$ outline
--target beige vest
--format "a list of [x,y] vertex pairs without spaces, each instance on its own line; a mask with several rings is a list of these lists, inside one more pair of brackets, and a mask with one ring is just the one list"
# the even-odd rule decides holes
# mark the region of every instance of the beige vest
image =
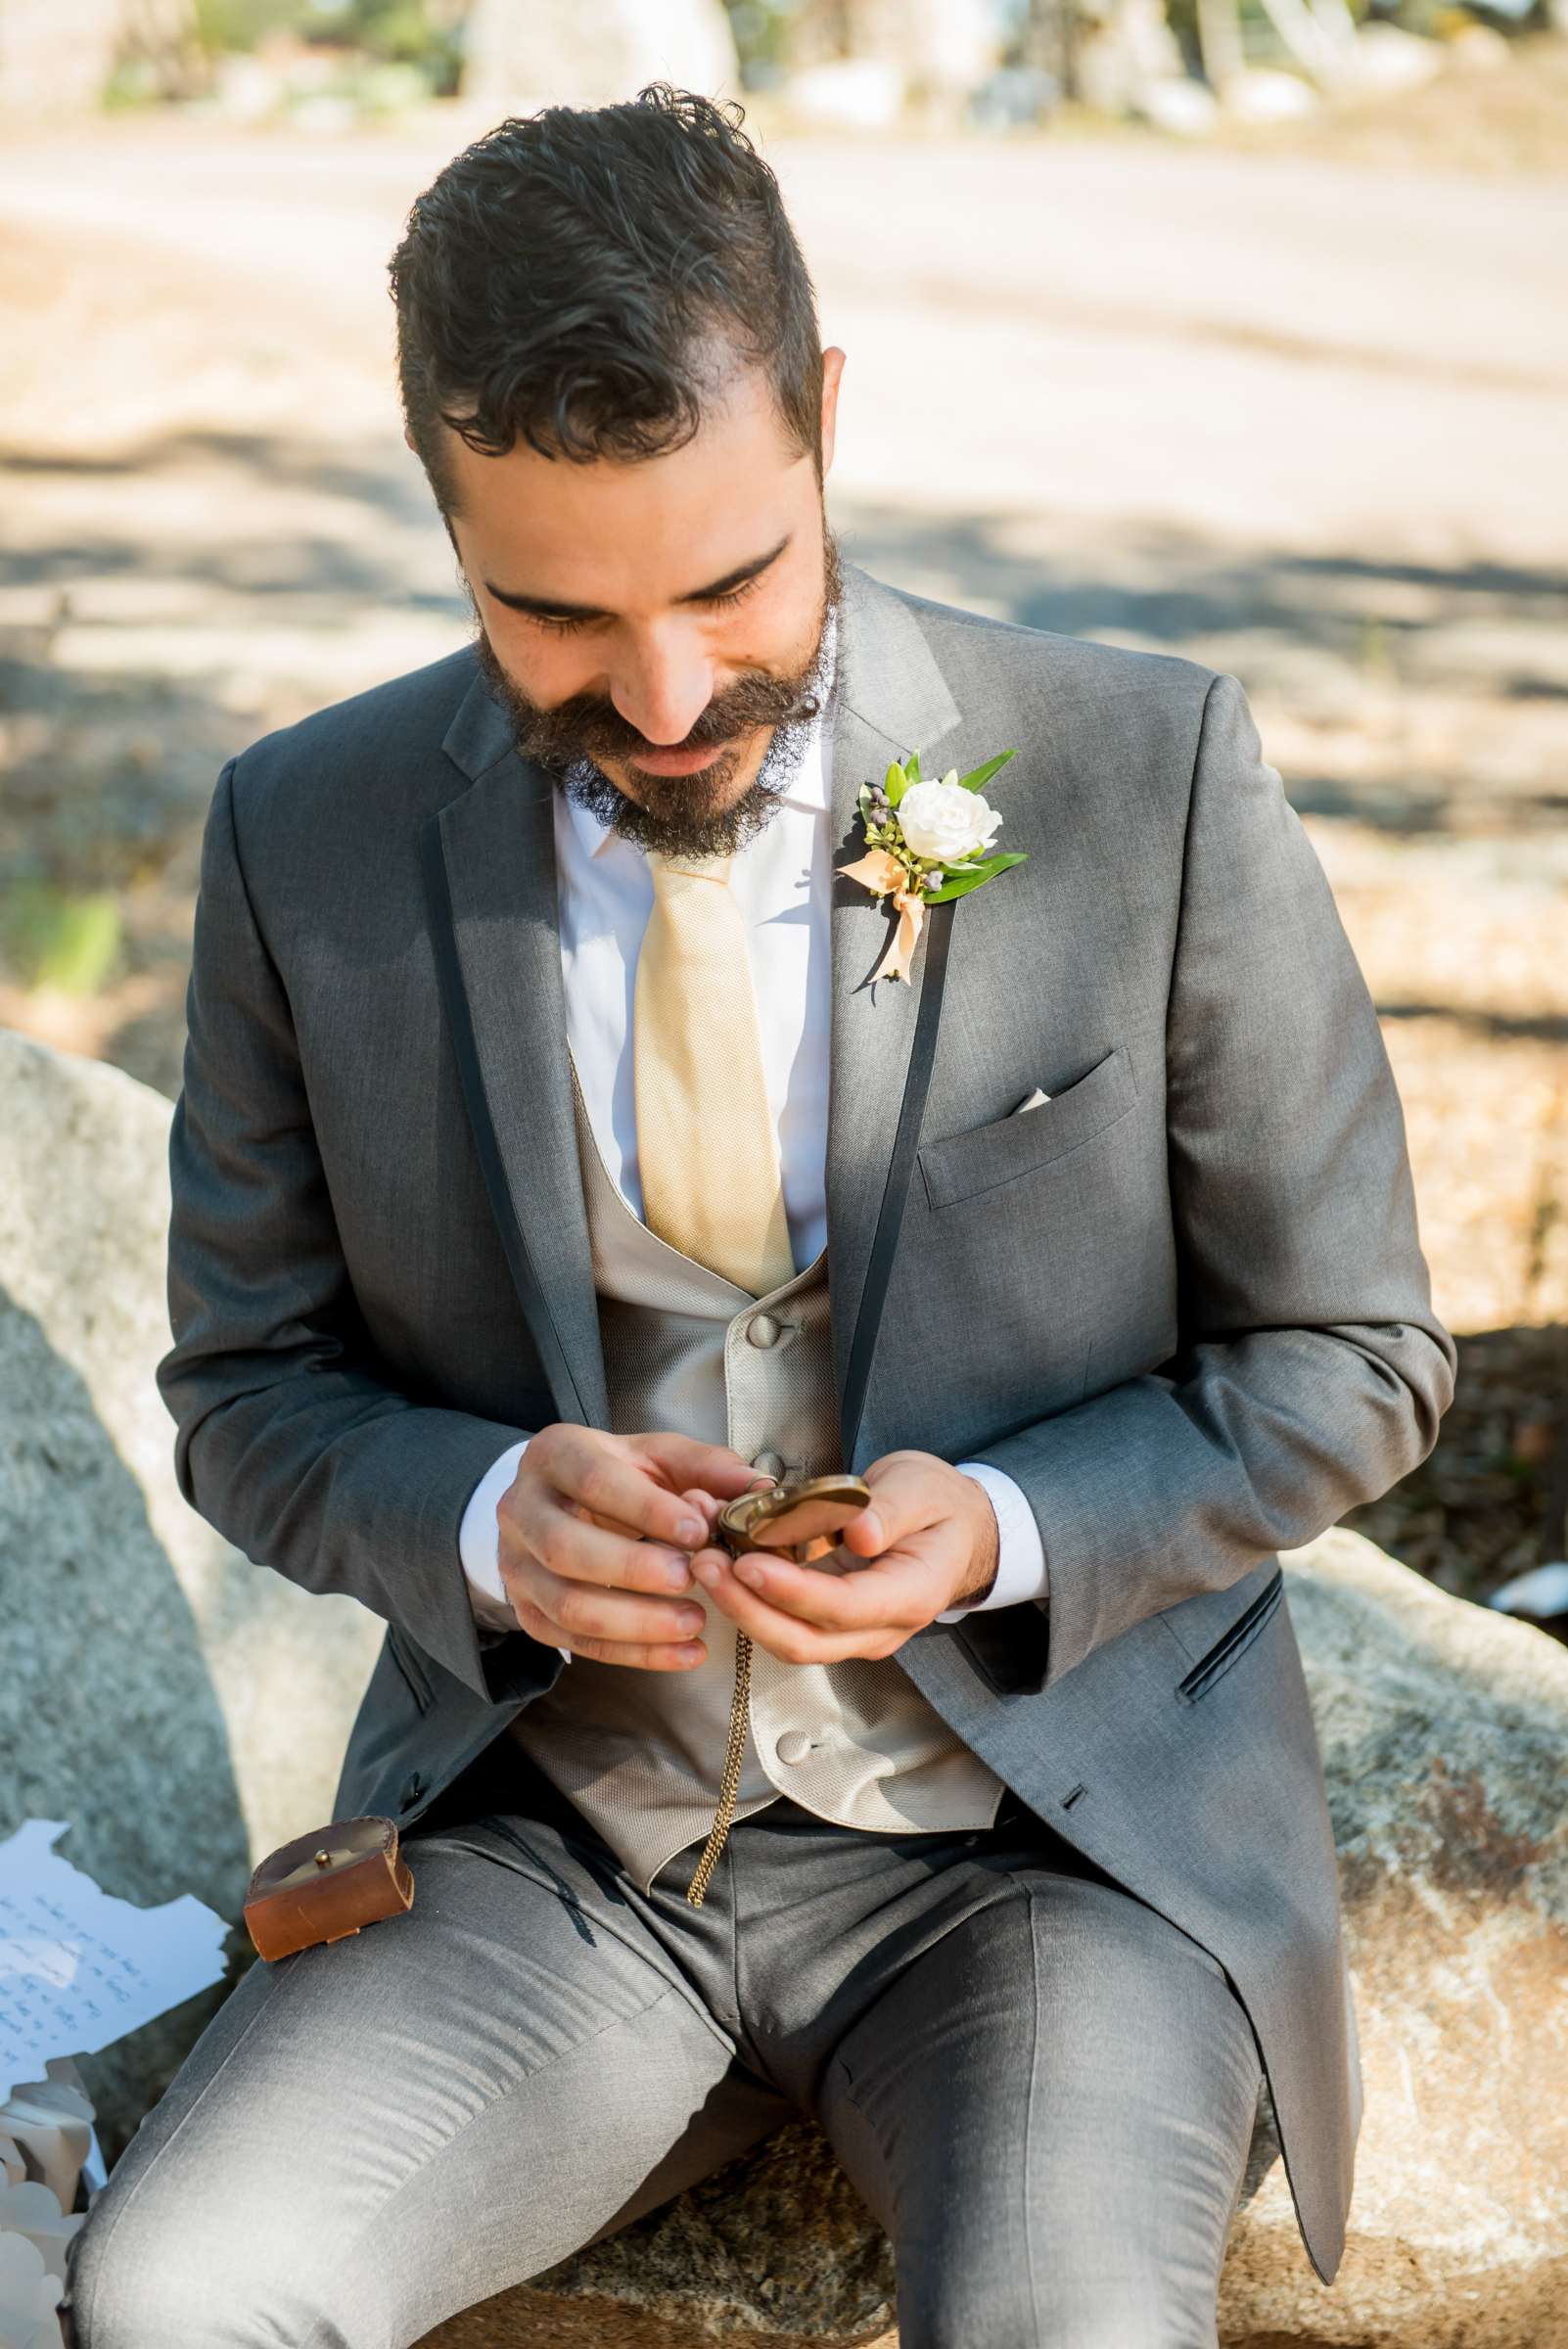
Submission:
[[[827,1473],[841,1466],[830,1348],[826,1255],[761,1299],[662,1241],[628,1208],[598,1151],[573,1064],[573,1087],[611,1416],[616,1433],[667,1427],[730,1447],[766,1472]],[[1004,1782],[955,1736],[892,1657],[811,1665],[786,1664],[753,1641],[749,1732],[733,1817],[739,1820],[785,1794],[821,1818],[859,1829],[891,1834],[989,1827],[1001,1804]],[[645,1672],[573,1656],[548,1693],[529,1703],[508,1727],[545,1775],[585,1815],[647,1892],[666,1860],[707,1839],[717,1804],[734,1689],[736,1632],[731,1620],[707,1600],[706,1662],[685,1672]]]

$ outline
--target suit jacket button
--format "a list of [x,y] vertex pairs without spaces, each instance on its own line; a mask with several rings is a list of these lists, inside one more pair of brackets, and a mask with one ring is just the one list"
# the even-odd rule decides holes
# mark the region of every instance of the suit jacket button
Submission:
[[771,1348],[778,1340],[780,1333],[780,1324],[772,1315],[762,1313],[752,1316],[747,1325],[747,1336],[753,1346],[761,1349]]
[[400,1800],[401,1807],[405,1809],[410,1808],[419,1798],[425,1789],[426,1781],[421,1773],[415,1772],[410,1774],[405,1783]]
[[807,1733],[799,1729],[786,1730],[778,1739],[775,1750],[778,1759],[787,1764],[797,1763],[811,1749],[811,1740]]
[[783,1476],[786,1464],[782,1455],[773,1450],[764,1450],[754,1455],[751,1465],[761,1474],[768,1475],[777,1479]]

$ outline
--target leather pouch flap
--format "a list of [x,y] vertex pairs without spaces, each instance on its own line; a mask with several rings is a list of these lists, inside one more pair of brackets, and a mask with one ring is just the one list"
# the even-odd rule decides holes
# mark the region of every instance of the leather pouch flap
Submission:
[[342,1938],[382,1917],[402,1913],[413,1905],[413,1878],[398,1854],[398,1826],[389,1816],[368,1815],[335,1821],[284,1844],[259,1863],[252,1875],[244,1907],[245,1922],[260,1957],[272,1960],[305,1947]]

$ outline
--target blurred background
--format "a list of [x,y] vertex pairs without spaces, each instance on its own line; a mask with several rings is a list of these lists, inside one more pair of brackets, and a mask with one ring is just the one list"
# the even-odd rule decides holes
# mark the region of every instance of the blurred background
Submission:
[[1460,1391],[1433,1458],[1385,1499],[1346,1520],[1450,1590],[1477,1598],[1568,1551],[1568,0],[0,0],[0,1025],[177,1094],[199,836],[220,763],[265,731],[466,642],[467,605],[395,404],[386,266],[411,200],[454,152],[505,115],[628,97],[652,77],[735,97],[780,179],[818,288],[824,339],[848,350],[829,509],[850,556],[898,585],[1034,625],[1189,656],[1238,675],[1323,862],[1378,1007],[1403,1096],[1437,1309],[1461,1342]]

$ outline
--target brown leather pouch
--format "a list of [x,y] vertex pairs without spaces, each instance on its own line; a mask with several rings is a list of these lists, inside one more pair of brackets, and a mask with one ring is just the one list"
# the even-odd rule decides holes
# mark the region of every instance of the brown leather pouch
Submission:
[[254,1947],[264,1959],[277,1959],[309,1946],[347,1937],[368,1923],[404,1912],[413,1905],[414,1887],[411,1870],[398,1854],[398,1828],[392,1818],[370,1815],[338,1820],[285,1844],[259,1863],[251,1877],[244,1908],[245,1921]]

